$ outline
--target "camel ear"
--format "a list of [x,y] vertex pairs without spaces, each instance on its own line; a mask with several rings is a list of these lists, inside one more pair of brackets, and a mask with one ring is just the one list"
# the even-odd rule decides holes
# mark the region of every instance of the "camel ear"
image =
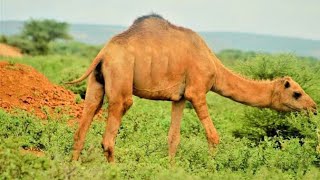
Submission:
[[284,85],[286,89],[290,87],[290,85],[289,81],[285,81]]

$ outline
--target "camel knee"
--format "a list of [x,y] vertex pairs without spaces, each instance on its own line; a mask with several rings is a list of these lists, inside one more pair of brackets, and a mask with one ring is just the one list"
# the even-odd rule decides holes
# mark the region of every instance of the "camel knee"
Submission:
[[85,119],[81,118],[83,119],[81,120],[86,122],[81,122],[79,127],[74,134],[74,142],[77,143],[80,141],[84,141],[85,135],[90,125],[91,121],[90,119]]
[[79,136],[79,131],[78,129],[75,133],[73,139],[74,137],[74,141],[75,143],[78,142],[80,137]]
[[129,110],[133,103],[132,97],[125,99],[125,102],[124,100],[123,105],[124,113],[128,110]]
[[98,110],[101,106],[102,105],[102,101],[92,100],[86,100],[85,103],[85,111],[83,112],[87,111],[87,113],[93,113],[97,111],[98,111]]
[[168,142],[169,150],[169,154],[170,156],[174,156],[177,150],[177,148],[180,142],[180,137],[172,137],[174,138],[169,138]]
[[173,134],[169,135],[168,140],[169,146],[171,147],[173,145],[179,144],[180,140],[180,134],[178,133]]
[[124,115],[127,110],[132,106],[133,102],[132,97],[128,98],[122,98],[111,100],[109,100],[109,112],[111,112],[113,114],[120,114],[121,116]]

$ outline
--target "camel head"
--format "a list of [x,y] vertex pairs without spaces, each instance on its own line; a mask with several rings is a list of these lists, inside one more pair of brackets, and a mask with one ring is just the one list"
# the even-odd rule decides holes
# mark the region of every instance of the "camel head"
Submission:
[[275,109],[275,110],[287,112],[292,111],[310,111],[314,113],[314,115],[317,115],[317,109],[316,104],[309,95],[305,93],[298,83],[297,83],[289,77],[285,77],[275,80],[274,83],[275,83],[272,98],[271,104],[271,108]]

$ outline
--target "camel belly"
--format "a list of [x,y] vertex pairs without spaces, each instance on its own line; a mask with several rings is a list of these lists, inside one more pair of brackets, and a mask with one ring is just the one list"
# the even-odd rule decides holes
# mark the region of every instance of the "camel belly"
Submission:
[[185,88],[185,84],[183,83],[178,83],[178,84],[166,87],[155,87],[143,89],[142,87],[138,88],[138,87],[133,86],[133,94],[136,96],[147,99],[158,100],[166,100],[177,101],[181,99],[183,97]]
[[184,94],[185,88],[185,76],[182,70],[178,71],[173,70],[169,70],[164,67],[154,68],[159,65],[152,64],[154,65],[150,68],[147,67],[149,66],[141,67],[140,66],[139,70],[134,72],[133,83],[133,94],[139,97],[148,99],[159,100],[169,100],[176,101],[181,99]]

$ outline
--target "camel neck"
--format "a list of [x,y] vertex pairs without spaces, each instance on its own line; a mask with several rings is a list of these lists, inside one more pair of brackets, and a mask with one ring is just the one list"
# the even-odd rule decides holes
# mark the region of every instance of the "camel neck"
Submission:
[[247,79],[238,75],[227,69],[224,65],[219,62],[217,65],[217,72],[215,78],[215,84],[211,90],[223,96],[231,99],[240,103],[256,107],[270,107],[272,101],[272,97],[274,86],[272,81],[258,81]]

